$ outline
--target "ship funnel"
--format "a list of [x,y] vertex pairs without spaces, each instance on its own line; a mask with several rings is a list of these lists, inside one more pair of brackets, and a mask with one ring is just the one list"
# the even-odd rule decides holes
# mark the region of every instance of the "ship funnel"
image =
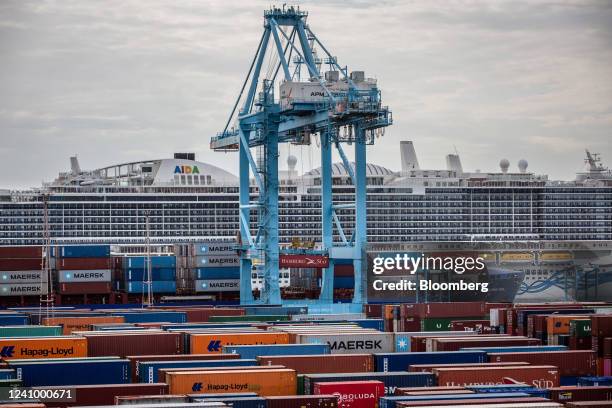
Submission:
[[448,154],[446,157],[446,162],[447,170],[452,171],[458,174],[462,174],[463,172],[462,166],[460,158],[458,154]]
[[510,165],[509,161],[506,159],[501,159],[499,165],[502,172],[503,173],[507,173]]
[[412,141],[400,141],[401,161],[401,167],[402,173],[406,173],[412,170],[419,170],[420,168],[414,147]]
[[75,175],[79,174],[81,173],[81,169],[79,164],[77,156],[72,156],[71,158],[70,156],[71,173]]

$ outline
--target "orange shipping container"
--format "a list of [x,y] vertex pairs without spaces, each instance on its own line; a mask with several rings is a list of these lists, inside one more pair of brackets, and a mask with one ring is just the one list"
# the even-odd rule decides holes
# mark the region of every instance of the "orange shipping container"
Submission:
[[228,370],[192,372],[166,372],[166,378],[169,388],[169,394],[214,393],[225,393],[254,392],[261,396],[295,395],[297,391],[296,371],[288,369],[280,369],[278,370]]
[[547,327],[547,335],[560,334],[569,334],[570,330],[570,324],[571,320],[587,320],[585,315],[551,315],[546,317]]
[[65,317],[43,318],[42,323],[43,325],[48,326],[59,325],[63,327],[63,334],[67,335],[71,334],[75,331],[87,331],[91,330],[91,325],[94,324],[117,323],[125,323],[125,318],[121,316],[93,316],[91,317]]
[[36,338],[0,338],[0,356],[3,360],[22,359],[63,358],[87,357],[87,339],[80,337],[38,337]]
[[199,333],[190,335],[190,353],[195,354],[212,354],[221,353],[224,346],[235,345],[277,344],[289,344],[289,337],[288,333],[278,332],[263,332],[261,333],[213,333],[207,334]]

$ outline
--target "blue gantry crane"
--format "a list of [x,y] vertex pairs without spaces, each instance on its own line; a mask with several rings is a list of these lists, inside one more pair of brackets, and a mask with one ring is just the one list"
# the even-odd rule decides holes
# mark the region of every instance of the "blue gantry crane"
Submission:
[[[381,104],[381,93],[375,80],[365,78],[364,71],[354,71],[349,74],[347,68],[341,66],[306,23],[308,13],[296,7],[284,7],[264,10],[264,31],[239,95],[223,131],[211,138],[210,147],[216,151],[239,151],[239,194],[241,271],[240,294],[242,304],[252,303],[251,272],[253,259],[264,258],[263,285],[260,301],[266,304],[281,304],[279,281],[279,256],[298,253],[310,256],[329,256],[329,266],[323,270],[320,302],[333,303],[333,276],[334,260],[340,258],[353,260],[355,274],[354,303],[363,303],[366,299],[365,281],[366,213],[366,145],[371,145],[392,122],[391,110]],[[309,144],[314,137],[320,137],[321,155],[321,245],[315,249],[281,249],[279,245],[279,191],[278,160],[280,143]],[[354,202],[334,204],[332,192],[332,151],[335,147],[354,185]],[[343,227],[337,214],[338,209],[353,209],[355,220],[351,236]],[[354,144],[354,166],[350,163],[342,147],[343,144]],[[257,231],[251,231],[251,211],[257,211]],[[267,75],[261,75],[266,53],[270,55]],[[256,184],[251,190],[250,181],[251,172]],[[323,59],[318,56],[316,49],[326,55]]]

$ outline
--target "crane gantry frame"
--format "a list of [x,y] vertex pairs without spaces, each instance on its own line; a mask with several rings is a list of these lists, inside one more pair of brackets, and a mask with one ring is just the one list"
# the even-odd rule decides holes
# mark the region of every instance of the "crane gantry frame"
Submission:
[[[299,253],[309,255],[329,255],[329,267],[324,269],[320,299],[324,303],[333,303],[333,280],[334,258],[353,259],[355,275],[354,303],[366,302],[365,277],[365,250],[367,242],[366,209],[366,145],[371,145],[393,121],[390,110],[381,104],[381,95],[375,80],[366,80],[361,71],[348,74],[347,67],[341,67],[333,56],[306,24],[308,13],[296,7],[284,7],[264,10],[264,31],[242,88],[223,131],[211,139],[211,148],[217,151],[239,151],[239,156],[240,268],[240,295],[242,304],[252,303],[251,274],[252,260],[264,252],[264,269],[261,302],[267,304],[281,304],[279,281],[279,257],[283,254]],[[280,143],[310,144],[310,137],[320,136],[321,154],[321,216],[322,224],[321,249],[279,249],[279,203],[278,155]],[[332,151],[335,146],[356,189],[354,203],[334,204],[332,192]],[[277,53],[278,61],[272,77],[261,80],[261,91],[257,94],[263,62],[269,45]],[[351,237],[347,237],[336,212],[340,209],[354,209],[355,223]],[[355,156],[353,168],[342,147],[343,143],[354,144]],[[320,48],[326,55],[324,62],[329,68],[324,77],[321,73],[321,60],[316,54],[314,47]],[[253,236],[250,226],[251,209],[258,211],[257,231]],[[250,172],[254,175],[258,196],[256,201],[251,201]],[[263,149],[263,159],[258,163],[251,152],[251,148]],[[237,127],[228,128],[241,101],[243,102],[237,116]],[[309,79],[302,80],[301,72],[305,65]],[[275,99],[275,88],[280,90],[280,99]],[[282,77],[277,86],[277,76],[282,68]],[[334,226],[338,234],[334,241]]]

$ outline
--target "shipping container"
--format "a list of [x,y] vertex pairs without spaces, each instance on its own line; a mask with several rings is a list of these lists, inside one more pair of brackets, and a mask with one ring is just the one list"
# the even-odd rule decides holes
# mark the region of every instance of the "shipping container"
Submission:
[[532,346],[541,344],[540,340],[531,338],[517,338],[513,337],[503,338],[486,338],[480,339],[469,337],[471,338],[466,338],[456,339],[448,338],[432,339],[432,348],[426,351],[457,351],[464,348],[495,347],[510,346]]
[[112,316],[122,316],[125,320],[126,323],[141,323],[154,322],[177,323],[185,323],[187,319],[186,312],[164,311],[151,311],[133,312],[112,312]]
[[229,256],[236,255],[237,251],[236,247],[238,243],[234,242],[222,241],[220,242],[209,242],[192,244],[189,249],[189,253],[185,255],[197,256],[210,255],[224,255]]
[[194,287],[196,292],[225,292],[240,291],[240,279],[206,279],[204,280],[194,280]]
[[477,347],[461,348],[460,351],[483,351],[487,353],[513,353],[532,352],[536,353],[556,351],[563,351],[569,349],[565,346],[557,345],[555,346],[518,346],[496,347]]
[[88,348],[86,338],[70,337],[58,337],[12,338],[0,338],[0,347],[2,360],[25,359],[61,358],[84,357],[88,357]]
[[48,274],[46,271],[36,270],[27,270],[23,271],[6,271],[0,272],[0,281],[4,284],[11,284],[34,283],[44,283],[48,282]]
[[522,382],[540,388],[549,388],[559,386],[560,379],[559,368],[552,366],[542,365],[540,366],[489,367],[483,368],[478,367],[462,368],[435,368],[433,371],[436,376],[438,385],[460,386],[482,384],[500,384],[504,383],[504,378],[509,377],[516,381]]
[[189,401],[198,400],[213,399],[217,398],[230,397],[257,397],[257,393],[251,392],[237,392],[233,393],[212,393],[190,394],[185,395],[191,400]]
[[97,269],[95,270],[68,270],[58,271],[59,281],[61,283],[88,282],[111,282],[111,269]]
[[612,386],[612,376],[593,376],[589,377],[579,377],[577,385],[582,386]]
[[193,398],[192,400],[197,403],[205,403],[209,404],[214,403],[220,403],[227,404],[224,406],[235,408],[266,408],[266,400],[262,397],[219,397],[215,398],[209,398],[203,399]]
[[351,354],[374,353],[389,353],[394,351],[394,337],[392,333],[386,333],[378,332],[380,333],[349,334],[351,333],[333,334],[298,334],[296,338],[298,343],[305,344],[329,344],[331,354]]
[[567,408],[591,408],[608,407],[612,406],[612,404],[608,401],[605,400],[601,401],[582,401],[570,402],[564,405]]
[[426,387],[433,386],[435,382],[435,377],[430,373],[413,373],[397,371],[393,372],[351,373],[315,374],[307,374],[304,378],[304,388],[305,394],[314,394],[314,384],[317,383],[339,381],[379,381],[383,383],[385,387],[385,395],[394,395],[397,388],[414,387]]
[[570,386],[566,387],[550,388],[550,399],[556,402],[565,403],[575,401],[612,401],[612,386]]
[[287,333],[278,333],[263,332],[259,333],[237,333],[225,334],[221,333],[205,334],[190,334],[190,352],[202,354],[211,353],[221,353],[224,346],[231,345],[273,344],[288,344],[289,337]]
[[487,314],[487,309],[484,302],[434,302],[430,303],[423,303],[401,304],[402,315],[408,317],[433,318],[465,318],[466,316],[483,317]]
[[406,352],[411,351],[411,338],[414,336],[441,335],[448,336],[472,336],[477,333],[471,331],[455,332],[451,331],[433,332],[413,331],[415,332],[398,332],[394,333],[394,337],[395,351],[400,352]]
[[339,408],[371,408],[377,406],[379,398],[385,395],[385,391],[384,384],[380,381],[338,381],[334,382],[322,382],[324,383],[314,382],[314,395],[330,394],[338,396],[338,404]]
[[12,258],[2,258],[0,261],[0,271],[19,271],[42,270],[42,259],[40,258],[25,259],[25,258],[18,259]]
[[401,408],[410,407],[449,408],[466,407],[481,408],[562,408],[563,405],[538,397],[513,397],[515,398],[507,397],[503,398],[486,398],[486,403],[481,399],[462,399],[461,401],[447,400],[414,401],[406,402],[397,402],[396,407]]
[[329,354],[330,350],[329,345],[325,344],[277,344],[273,345],[248,345],[226,346],[223,349],[223,353],[237,354],[244,359],[254,359],[260,356],[289,355],[302,355],[325,354]]
[[[176,268],[151,268],[151,281],[171,281],[176,279]],[[148,273],[146,269],[140,268],[123,270],[123,279],[129,281],[137,281],[141,282],[147,280]]]
[[334,395],[298,395],[294,396],[274,396],[266,397],[266,404],[267,408],[338,408],[338,396]]
[[[379,398],[379,408],[399,408],[399,403],[404,401],[403,407],[412,406],[431,406],[433,401],[439,404],[439,401],[452,401],[451,406],[457,406],[461,407],[462,402],[476,400],[471,404],[486,404],[488,400],[493,400],[512,399],[512,402],[517,401],[530,401],[525,398],[534,398],[524,393],[485,393],[483,394],[458,394],[444,395],[430,396],[387,396]],[[406,404],[410,401],[410,405]],[[482,399],[482,402],[477,401]],[[445,405],[443,403],[439,405]]]
[[236,256],[196,256],[188,259],[190,269],[191,268],[208,268],[231,267],[240,267],[240,259]]
[[112,291],[112,287],[110,282],[76,282],[72,283],[59,283],[59,293],[68,295],[69,294],[107,294]]
[[195,373],[213,371],[233,371],[256,370],[273,370],[286,369],[287,367],[282,366],[278,365],[270,366],[263,366],[251,365],[249,366],[233,366],[211,367],[189,368],[162,368],[158,370],[158,374],[160,382],[167,382],[167,375],[171,373],[181,372],[184,373],[190,372]]
[[[167,394],[168,387],[167,384],[100,384],[96,385],[76,385],[70,388],[74,390],[75,402],[53,402],[52,406],[60,407],[77,406],[95,406],[114,405],[116,396],[145,395],[162,395]],[[57,389],[57,386],[52,386],[51,389]],[[37,387],[44,390],[48,387]]]
[[209,322],[267,322],[288,321],[290,316],[284,315],[213,315],[209,317]]
[[105,317],[95,316],[91,317],[63,317],[43,318],[41,323],[45,326],[60,326],[60,333],[67,335],[71,334],[74,331],[86,331],[91,330],[91,324],[114,323],[123,323],[125,318],[118,316],[109,316]]
[[139,382],[154,383],[161,382],[159,379],[159,370],[165,368],[195,368],[218,367],[221,369],[221,367],[242,366],[253,366],[257,365],[257,361],[253,359],[231,359],[227,360],[199,360],[177,361],[150,361],[137,363],[139,367],[138,372],[139,374],[138,378]]
[[66,246],[59,248],[59,258],[97,258],[110,257],[110,245],[84,245],[82,246]]
[[16,283],[14,284],[0,284],[0,296],[36,296],[48,293],[47,284],[35,283]]
[[111,269],[111,258],[107,257],[95,258],[89,257],[91,258],[64,258],[56,259],[56,268],[59,270],[106,270]]
[[533,365],[550,365],[559,367],[560,376],[590,376],[598,374],[596,365],[597,357],[593,351],[581,350],[567,350],[565,351],[558,351],[535,353],[489,353],[489,361],[494,362],[508,362],[515,361],[527,362]]
[[483,368],[490,367],[496,367],[503,366],[507,367],[529,365],[529,363],[525,362],[491,362],[489,363],[473,363],[451,364],[423,364],[411,365],[408,369],[409,372],[431,372],[435,368],[456,368],[479,367]]
[[113,359],[75,359],[51,360],[44,359],[40,360],[22,360],[10,362],[10,367],[16,370],[16,378],[20,379],[25,387],[60,385],[95,384],[109,383],[111,384],[130,383],[129,360]]
[[409,366],[416,364],[457,363],[483,363],[488,361],[486,353],[481,351],[460,351],[458,352],[437,352],[433,353],[425,352],[384,353],[377,353],[373,355],[376,371],[384,372],[391,371],[400,371],[407,370]]
[[526,384],[516,384],[506,384],[484,385],[466,386],[465,388],[478,393],[494,393],[513,392],[517,392],[526,393],[534,397],[549,398],[550,394],[547,389],[539,388]]
[[9,247],[0,247],[0,259],[9,258],[35,258],[41,261],[42,257],[42,246],[38,246],[16,247],[13,246]]
[[25,315],[10,315],[0,314],[0,325],[4,326],[21,325],[25,325],[29,324],[29,317]]
[[240,269],[236,267],[213,267],[211,268],[197,268],[192,270],[192,278],[196,280],[217,279],[240,279]]
[[325,354],[321,355],[310,355],[306,356],[300,355],[286,356],[260,356],[256,358],[260,365],[281,365],[294,370],[299,374],[327,373],[362,372],[370,372],[374,370],[374,366],[373,359],[371,354]]
[[295,395],[297,390],[296,375],[295,370],[285,369],[277,370],[246,370],[224,371],[180,372],[167,373],[166,378],[170,393],[175,394],[194,392],[214,392],[221,393],[225,392],[252,391],[261,396],[280,395]]
[[[176,280],[169,280],[167,281],[152,281],[151,286],[153,293],[163,293],[172,294],[176,293]],[[148,286],[142,282],[134,281],[126,281],[124,286],[124,290],[128,293],[140,294],[144,293],[148,290]]]
[[237,359],[240,357],[236,355],[215,354],[217,355],[203,354],[172,354],[168,355],[151,355],[125,356],[130,361],[131,377],[134,382],[139,382],[139,369],[140,363],[150,361],[174,361],[207,360],[222,360]]
[[90,332],[81,335],[87,339],[87,350],[89,356],[117,356],[124,357],[129,355],[180,354],[183,352],[181,337],[179,333],[151,332],[132,332],[128,333],[112,332]]
[[[150,259],[151,268],[176,268],[176,256],[151,256]],[[123,258],[123,269],[134,269],[139,268],[144,269],[148,267],[147,257],[142,256],[138,256],[134,257],[131,256]]]
[[245,315],[244,309],[240,308],[215,308],[210,307],[206,308],[174,308],[174,310],[182,312],[186,314],[187,318],[187,322],[208,322],[211,316],[241,316]]
[[29,337],[62,336],[62,329],[59,325],[37,326],[27,326],[23,325],[21,326],[0,326],[0,338],[13,337]]
[[0,369],[0,380],[5,380],[14,379],[16,378],[16,374],[14,369]]
[[145,395],[141,396],[115,396],[115,405],[136,405],[151,404],[164,405],[176,403],[185,403],[189,402],[189,398],[185,395]]

